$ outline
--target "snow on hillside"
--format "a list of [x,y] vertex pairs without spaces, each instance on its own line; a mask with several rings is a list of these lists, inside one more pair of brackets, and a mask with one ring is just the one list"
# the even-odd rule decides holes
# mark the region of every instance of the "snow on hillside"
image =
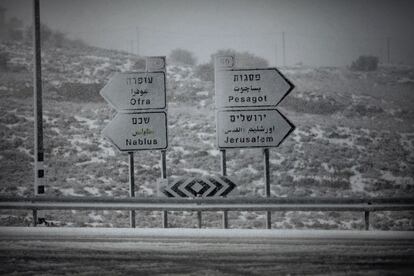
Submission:
[[[298,67],[280,69],[297,87],[280,105],[280,110],[298,127],[279,148],[271,149],[271,192],[273,196],[289,197],[410,196],[414,190],[414,113],[412,106],[414,99],[414,85],[402,79],[414,79],[414,69],[405,67],[382,67],[376,72],[363,73],[353,72],[345,68],[317,68]],[[61,48],[43,50],[45,152],[46,174],[46,194],[52,196],[99,196],[128,197],[128,167],[126,154],[118,152],[110,142],[101,136],[101,132],[115,114],[97,93],[115,71],[126,71],[131,69],[137,57],[123,53],[93,48],[78,50]],[[198,79],[191,67],[167,65],[167,80],[169,144],[167,163],[169,177],[193,176],[220,172],[219,153],[216,147],[215,136],[214,83]],[[2,73],[0,87],[1,106],[0,113],[0,131],[2,135],[0,147],[1,181],[0,194],[27,196],[32,194],[33,127],[32,86],[30,47],[19,44],[0,44],[0,50],[9,52],[12,57],[10,62],[28,68],[20,71]],[[256,149],[228,150],[228,174],[237,180],[239,196],[264,196],[262,153]],[[274,226],[280,228],[297,228],[346,229],[363,227],[362,214],[303,212],[283,212],[274,217]],[[136,152],[136,196],[157,196],[155,181],[160,175],[159,152]],[[70,224],[103,226],[128,224],[128,212],[101,212],[99,220],[85,212],[47,212],[47,216],[61,226]],[[409,213],[390,214],[379,213],[373,216],[374,227],[382,229],[414,229],[413,215]],[[259,212],[230,212],[231,225],[249,228],[264,227],[264,215]],[[196,224],[196,217],[193,213],[175,212],[170,216],[170,225],[191,227]],[[159,224],[159,213],[139,212],[136,219],[145,227]],[[206,227],[220,226],[220,213],[205,213]],[[22,223],[24,216],[17,212],[10,216],[1,216],[1,224]]]

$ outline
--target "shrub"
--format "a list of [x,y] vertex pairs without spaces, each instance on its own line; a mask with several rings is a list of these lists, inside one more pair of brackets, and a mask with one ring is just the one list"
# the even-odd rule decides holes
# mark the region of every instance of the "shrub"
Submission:
[[134,63],[131,68],[134,71],[141,71],[145,70],[146,66],[146,62],[144,58],[138,58]]
[[6,52],[1,52],[0,55],[0,71],[7,71],[8,66],[9,54]]
[[358,71],[373,71],[377,70],[378,64],[378,57],[372,56],[359,56],[357,60],[353,61],[351,65],[351,70]]
[[169,61],[173,64],[187,65],[194,66],[196,63],[196,59],[193,54],[193,53],[187,50],[178,48],[179,49],[176,49],[172,50],[169,56]]
[[205,63],[199,65],[195,68],[195,72],[194,72],[197,77],[204,81],[213,81],[214,79],[214,71],[213,64],[211,63]]

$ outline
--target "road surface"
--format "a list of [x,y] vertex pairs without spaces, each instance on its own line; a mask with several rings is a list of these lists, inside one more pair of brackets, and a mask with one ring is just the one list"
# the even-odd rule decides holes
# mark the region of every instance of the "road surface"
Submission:
[[180,229],[126,229],[90,228],[48,228],[0,227],[0,274],[25,274],[60,275],[64,274],[101,275],[269,275],[299,274],[372,275],[414,275],[414,232],[339,231],[333,230],[262,230]]

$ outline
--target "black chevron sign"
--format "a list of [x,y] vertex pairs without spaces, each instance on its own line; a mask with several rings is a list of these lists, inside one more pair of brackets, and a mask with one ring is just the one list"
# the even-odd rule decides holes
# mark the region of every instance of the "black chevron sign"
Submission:
[[219,175],[215,176],[197,177],[185,178],[181,178],[171,183],[169,183],[161,189],[162,193],[168,197],[187,197],[191,198],[202,197],[225,197],[232,191],[236,188],[235,183],[227,177]]

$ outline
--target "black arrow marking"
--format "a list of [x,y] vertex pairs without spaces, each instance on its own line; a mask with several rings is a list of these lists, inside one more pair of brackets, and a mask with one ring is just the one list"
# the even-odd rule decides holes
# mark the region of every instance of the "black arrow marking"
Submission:
[[208,195],[205,196],[209,197],[214,196],[223,186],[222,184],[215,179],[211,177],[210,177],[208,178],[207,178],[211,183],[215,185],[214,191],[213,189]]
[[224,196],[224,198],[228,194],[236,187],[235,183],[234,183],[230,180],[227,178],[223,176],[217,176],[227,184],[229,185],[225,191],[220,194],[220,196]]
[[171,188],[172,190],[182,197],[187,197],[187,195],[180,190],[180,186],[185,182],[185,179],[181,179],[174,183],[172,187]]

